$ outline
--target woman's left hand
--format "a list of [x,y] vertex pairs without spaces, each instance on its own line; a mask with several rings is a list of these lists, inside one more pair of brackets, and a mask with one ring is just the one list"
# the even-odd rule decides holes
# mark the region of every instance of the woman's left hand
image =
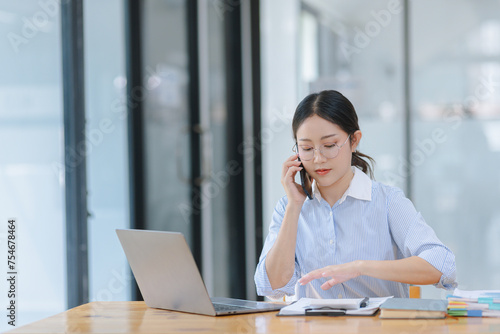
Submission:
[[320,287],[324,290],[327,290],[334,286],[334,285],[339,284],[361,275],[361,261],[354,261],[343,264],[327,266],[323,268],[312,271],[307,274],[300,279],[299,282],[302,285],[308,284],[311,281],[320,278],[329,277],[331,278]]

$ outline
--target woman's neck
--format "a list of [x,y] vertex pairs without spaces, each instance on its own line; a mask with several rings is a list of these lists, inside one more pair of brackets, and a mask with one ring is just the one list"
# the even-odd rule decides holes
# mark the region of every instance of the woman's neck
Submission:
[[349,187],[350,183],[353,178],[354,174],[350,167],[349,170],[336,182],[326,187],[321,187],[319,184],[317,185],[323,199],[327,201],[331,207],[342,197]]

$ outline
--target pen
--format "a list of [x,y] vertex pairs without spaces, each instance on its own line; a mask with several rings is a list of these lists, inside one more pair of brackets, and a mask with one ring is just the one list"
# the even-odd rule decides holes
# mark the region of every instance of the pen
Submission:
[[369,299],[370,298],[366,297],[361,301],[360,306],[362,308],[363,308],[367,306]]

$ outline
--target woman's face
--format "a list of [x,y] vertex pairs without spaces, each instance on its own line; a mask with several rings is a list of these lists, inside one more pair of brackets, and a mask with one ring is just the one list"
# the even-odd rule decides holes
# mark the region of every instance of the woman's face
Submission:
[[[304,167],[309,175],[317,182],[320,187],[327,187],[333,185],[343,177],[350,171],[351,165],[352,152],[356,148],[351,145],[350,140],[347,140],[348,134],[337,125],[316,115],[313,115],[305,120],[297,130],[297,143],[299,147],[299,157],[301,151],[316,149],[314,152],[314,157],[308,161],[301,160]],[[326,158],[323,154],[320,154],[319,149],[325,146],[327,147],[333,144],[340,146],[344,144],[340,149],[337,156],[331,159]]]

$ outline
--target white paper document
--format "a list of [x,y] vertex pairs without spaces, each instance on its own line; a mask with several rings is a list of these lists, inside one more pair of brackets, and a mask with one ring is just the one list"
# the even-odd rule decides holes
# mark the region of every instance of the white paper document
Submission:
[[477,302],[479,298],[491,298],[493,299],[495,303],[500,303],[500,290],[474,290],[470,291],[462,290],[456,288],[453,293],[453,296],[461,297],[467,299],[469,300],[467,301],[472,301]]
[[[341,306],[352,301],[359,304],[359,299],[324,299],[302,298],[296,302],[281,309],[279,313],[280,316],[305,315],[307,309],[326,307],[333,309],[344,310]],[[362,308],[345,310],[345,315],[371,315],[375,313],[383,302],[392,297],[393,296],[383,297],[369,298],[367,306]]]

